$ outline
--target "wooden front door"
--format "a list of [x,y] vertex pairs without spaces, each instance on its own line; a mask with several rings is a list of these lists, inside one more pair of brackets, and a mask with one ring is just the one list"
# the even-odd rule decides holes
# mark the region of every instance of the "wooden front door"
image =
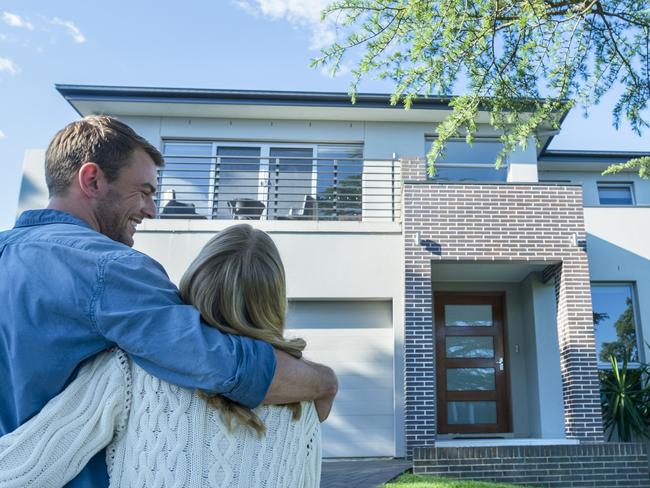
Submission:
[[434,307],[436,346],[438,432],[442,434],[485,433],[510,432],[510,414],[507,385],[505,348],[504,293],[439,293],[434,294]]

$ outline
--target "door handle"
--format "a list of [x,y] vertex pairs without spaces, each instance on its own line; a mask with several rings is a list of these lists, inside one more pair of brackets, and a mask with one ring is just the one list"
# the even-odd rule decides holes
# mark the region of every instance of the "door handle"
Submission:
[[500,372],[504,370],[504,362],[503,357],[499,357],[496,362],[498,366]]

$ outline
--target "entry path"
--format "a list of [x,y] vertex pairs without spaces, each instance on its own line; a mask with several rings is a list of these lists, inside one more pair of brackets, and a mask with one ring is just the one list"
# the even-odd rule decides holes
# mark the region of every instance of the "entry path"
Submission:
[[322,464],[321,488],[376,488],[399,475],[405,471],[412,468],[412,462],[406,461],[402,459],[374,459],[370,460],[358,459],[353,460],[334,460],[332,461],[324,460]]

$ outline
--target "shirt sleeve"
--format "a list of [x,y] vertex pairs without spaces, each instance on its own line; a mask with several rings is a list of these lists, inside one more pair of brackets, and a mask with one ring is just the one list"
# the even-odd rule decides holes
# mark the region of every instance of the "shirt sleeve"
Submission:
[[116,350],[100,354],[81,368],[76,378],[58,395],[48,402],[40,412],[13,432],[0,438],[0,486],[7,488],[47,487],[52,488],[61,487],[76,476],[95,454],[108,445],[115,435],[119,435],[126,424],[130,403],[130,371],[125,353]]
[[98,285],[92,307],[91,318],[100,333],[126,351],[138,365],[154,376],[180,386],[221,394],[236,402],[251,408],[258,406],[265,397],[275,371],[275,355],[271,346],[264,342],[246,337],[225,334],[203,322],[198,311],[192,306],[182,303],[178,289],[171,282],[160,264],[140,253],[135,253],[107,260],[100,266]]

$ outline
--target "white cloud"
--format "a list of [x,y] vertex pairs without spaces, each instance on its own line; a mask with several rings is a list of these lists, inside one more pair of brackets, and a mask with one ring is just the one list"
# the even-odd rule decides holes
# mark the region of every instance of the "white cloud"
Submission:
[[331,44],[336,36],[333,21],[327,19],[322,23],[320,19],[320,12],[333,0],[233,0],[236,5],[248,13],[253,15],[258,13],[275,20],[283,19],[295,26],[306,27],[311,30],[310,48],[316,50]]
[[13,75],[17,74],[20,70],[18,66],[10,59],[8,58],[4,58],[0,57],[0,72],[5,71],[12,75]]
[[21,28],[25,28],[29,30],[34,30],[34,25],[32,24],[26,19],[16,14],[11,13],[6,11],[3,11],[2,18],[5,23],[10,26],[15,27]]
[[5,139],[6,139],[7,136],[6,135],[1,129],[0,132],[0,140]]
[[52,24],[61,26],[66,28],[68,32],[76,43],[85,43],[87,38],[83,35],[78,27],[71,21],[64,21],[57,17],[56,17],[51,20]]

